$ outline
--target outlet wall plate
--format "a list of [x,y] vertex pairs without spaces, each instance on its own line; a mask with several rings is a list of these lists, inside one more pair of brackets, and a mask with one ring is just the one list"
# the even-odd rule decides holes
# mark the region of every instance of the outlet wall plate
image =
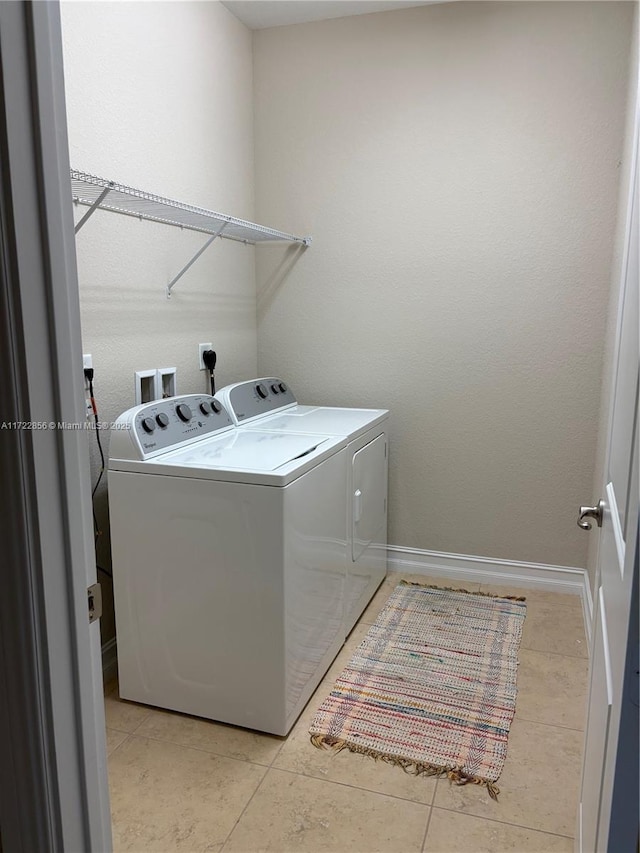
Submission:
[[203,353],[208,350],[213,348],[212,343],[211,342],[207,343],[199,343],[199,370],[205,370],[206,368],[203,359]]
[[135,405],[151,402],[160,397],[158,390],[158,378],[156,369],[149,369],[151,370],[135,371],[134,378]]
[[159,399],[163,399],[177,395],[176,375],[177,371],[176,367],[166,367],[157,369],[157,387],[156,392]]
[[177,367],[163,367],[163,368],[135,371],[134,382],[135,404],[138,405],[177,395],[176,377]]

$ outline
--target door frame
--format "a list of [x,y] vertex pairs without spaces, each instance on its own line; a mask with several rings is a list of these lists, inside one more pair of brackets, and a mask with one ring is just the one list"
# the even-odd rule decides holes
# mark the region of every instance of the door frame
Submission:
[[[0,318],[0,427],[0,459],[3,475],[0,510],[3,550],[0,608],[0,807],[1,847],[11,851],[107,851],[111,849],[110,813],[107,781],[99,622],[88,624],[87,587],[96,577],[92,528],[88,433],[83,429],[59,429],[58,423],[85,424],[80,317],[69,169],[59,3],[20,2],[0,3]],[[5,425],[30,423],[29,429]]]

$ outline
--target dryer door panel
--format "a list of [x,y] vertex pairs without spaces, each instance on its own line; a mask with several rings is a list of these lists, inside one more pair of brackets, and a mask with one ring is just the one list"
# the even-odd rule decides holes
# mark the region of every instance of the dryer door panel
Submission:
[[354,454],[352,462],[352,483],[353,487],[352,500],[352,559],[355,563],[369,545],[384,537],[386,543],[387,457],[386,434],[381,434]]

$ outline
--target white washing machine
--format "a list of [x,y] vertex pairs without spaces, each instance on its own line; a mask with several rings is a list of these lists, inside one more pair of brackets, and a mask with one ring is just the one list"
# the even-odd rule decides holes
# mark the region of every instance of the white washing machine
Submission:
[[345,436],[238,429],[223,406],[209,395],[189,395],[158,401],[128,410],[119,419],[110,439],[109,495],[120,692],[124,698],[280,735],[287,734],[344,641],[344,594],[347,562],[346,499],[347,491],[346,442]]
[[345,595],[345,635],[349,633],[387,573],[387,555],[388,409],[364,409],[299,405],[289,385],[277,377],[264,377],[227,386],[217,392],[216,397],[225,407],[236,424],[244,429],[343,436],[347,442],[345,461],[347,472],[347,530],[348,536],[347,577]]

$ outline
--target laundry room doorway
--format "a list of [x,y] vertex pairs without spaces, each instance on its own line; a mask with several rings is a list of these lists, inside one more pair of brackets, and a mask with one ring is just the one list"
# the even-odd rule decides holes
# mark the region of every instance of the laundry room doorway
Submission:
[[[106,758],[98,600],[91,516],[91,491],[85,434],[68,427],[83,421],[80,313],[71,202],[58,3],[0,2],[0,84],[3,96],[0,111],[0,245],[3,261],[0,278],[0,401],[3,422],[11,425],[0,433],[0,460],[2,464],[3,590],[0,602],[0,820],[3,850],[109,851],[112,846]],[[583,813],[596,821],[584,829],[584,853],[590,853],[606,833],[609,816],[621,814],[615,778],[619,739],[612,709],[624,684],[624,661],[629,642],[619,620],[618,593],[629,596],[637,519],[637,481],[620,480],[614,471],[608,481],[635,500],[628,503],[623,527],[625,560],[612,532],[615,560],[602,569],[596,595],[595,647],[601,664],[592,683],[588,748],[596,775],[587,774],[583,794]],[[635,366],[637,396],[637,337],[636,348],[622,348]],[[362,529],[360,539],[367,542],[371,534]],[[608,576],[612,566],[622,578]],[[637,300],[637,254],[634,286]]]

